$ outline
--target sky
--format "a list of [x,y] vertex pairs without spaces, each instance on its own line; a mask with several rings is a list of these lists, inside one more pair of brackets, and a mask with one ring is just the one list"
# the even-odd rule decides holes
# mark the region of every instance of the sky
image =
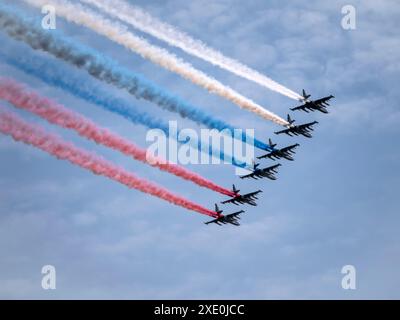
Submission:
[[[398,186],[400,182],[400,115],[398,82],[400,78],[400,40],[398,36],[400,5],[396,0],[296,1],[172,0],[167,1],[131,1],[162,20],[174,25],[231,57],[243,62],[298,93],[304,88],[316,97],[333,94],[335,98],[328,115],[317,113],[292,113],[297,122],[319,121],[313,139],[275,136],[276,125],[239,108],[231,103],[196,86],[83,27],[78,27],[57,17],[57,28],[72,38],[107,54],[132,71],[139,72],[151,80],[235,126],[255,129],[255,136],[265,141],[270,137],[281,146],[298,142],[300,146],[294,162],[282,161],[277,180],[244,181],[235,176],[233,167],[228,165],[189,165],[188,168],[228,188],[234,183],[243,192],[263,189],[258,206],[245,208],[240,227],[231,226],[203,225],[207,218],[88,172],[2,135],[0,143],[0,299],[363,299],[400,299],[400,251]],[[209,208],[226,198],[221,195],[140,163],[118,153],[84,140],[72,132],[49,125],[39,118],[2,103],[28,120],[41,125],[80,146],[95,152],[123,167]],[[146,129],[42,82],[8,65],[0,59],[0,74],[16,79],[140,145],[146,148]],[[297,102],[202,61],[147,35],[135,31],[153,43],[162,46],[207,73],[283,117]],[[59,61],[61,67],[166,121],[177,120],[179,127],[201,129],[196,124],[95,80],[86,74]],[[0,32],[1,47],[17,55],[38,54]],[[356,10],[356,30],[344,30],[341,25],[343,5],[352,4]],[[41,286],[43,265],[53,265],[56,269],[56,290],[44,290]],[[356,290],[344,290],[341,285],[344,265],[353,265],[356,270]],[[41,19],[41,12],[18,1],[3,1]],[[225,205],[227,213],[238,207]],[[263,160],[261,166],[272,165],[271,161]]]

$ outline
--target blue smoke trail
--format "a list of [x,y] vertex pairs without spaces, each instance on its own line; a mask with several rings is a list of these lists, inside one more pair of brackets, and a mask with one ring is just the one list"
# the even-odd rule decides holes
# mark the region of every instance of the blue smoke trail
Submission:
[[[127,91],[138,99],[142,98],[152,102],[167,110],[178,113],[184,118],[188,118],[198,123],[221,131],[228,128],[233,134],[235,128],[215,118],[205,113],[198,108],[158,86],[141,75],[130,71],[117,64],[117,62],[95,50],[77,43],[66,37],[58,31],[52,30],[49,32],[41,28],[36,19],[27,18],[19,11],[4,5],[0,5],[0,25],[4,31],[17,40],[22,40],[36,50],[40,50],[45,51],[77,67],[86,71],[94,77]],[[270,146],[258,140],[254,139],[254,143],[255,147],[265,150],[272,150]],[[244,142],[253,140],[242,131],[241,140]]]
[[77,97],[99,106],[111,112],[115,113],[136,124],[141,124],[149,128],[155,128],[163,130],[168,135],[168,125],[161,120],[156,118],[150,114],[138,111],[133,105],[124,100],[114,96],[111,96],[94,84],[92,85],[86,81],[81,80],[81,78],[72,74],[55,62],[50,59],[45,59],[33,54],[29,58],[26,54],[22,56],[8,55],[0,50],[0,58],[8,64],[19,69],[27,74],[35,77],[52,86],[68,92]]
[[[75,76],[60,65],[51,59],[45,59],[32,53],[30,57],[26,55],[16,55],[4,53],[0,48],[0,58],[8,64],[19,69],[27,74],[35,77],[52,86],[66,91],[79,98],[101,107],[106,110],[117,114],[134,123],[141,124],[152,129],[161,129],[169,138],[169,126],[161,120],[155,118],[150,114],[138,111],[133,105],[122,99],[110,95],[96,86],[84,81],[79,77]],[[243,168],[245,165],[225,153],[209,148],[204,143],[196,144],[190,140],[190,146],[197,149],[201,152],[207,153],[211,156],[218,155],[220,159],[230,161],[235,165]]]

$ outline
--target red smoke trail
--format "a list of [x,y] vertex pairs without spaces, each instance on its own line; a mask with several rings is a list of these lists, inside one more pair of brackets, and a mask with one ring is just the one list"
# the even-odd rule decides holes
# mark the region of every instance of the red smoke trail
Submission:
[[165,200],[171,203],[199,213],[214,217],[217,217],[216,213],[201,206],[172,193],[165,189],[153,183],[137,177],[133,174],[124,170],[94,154],[76,147],[71,143],[66,142],[62,140],[57,136],[46,132],[40,127],[29,124],[13,113],[0,111],[0,132],[7,135],[12,136],[14,140],[23,142],[26,144],[34,146],[60,159],[67,160],[74,164],[91,171],[95,174],[102,175],[127,186],[127,187],[147,193]]
[[31,112],[43,118],[49,122],[60,126],[66,128],[74,130],[80,135],[95,142],[119,151],[139,161],[147,163],[164,171],[171,173],[184,179],[189,180],[201,186],[226,195],[231,196],[236,195],[231,191],[219,186],[195,173],[185,169],[178,165],[169,163],[164,159],[146,156],[146,150],[140,148],[129,141],[103,128],[98,127],[96,124],[82,116],[49,99],[39,96],[36,92],[28,91],[25,87],[11,79],[0,78],[0,98],[8,101],[17,107]]

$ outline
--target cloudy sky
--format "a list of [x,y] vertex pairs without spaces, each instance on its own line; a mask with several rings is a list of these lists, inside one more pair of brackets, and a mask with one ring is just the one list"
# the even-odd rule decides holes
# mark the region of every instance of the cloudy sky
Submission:
[[[0,134],[0,298],[40,298],[183,299],[188,298],[221,299],[259,299],[400,298],[400,251],[398,186],[400,182],[400,115],[398,82],[400,78],[400,40],[398,36],[400,5],[396,0],[297,1],[171,0],[167,1],[132,1],[156,16],[176,26],[228,55],[244,62],[297,92],[304,88],[317,97],[333,93],[336,98],[328,114],[294,114],[299,123],[315,119],[320,122],[313,139],[273,136],[276,126],[219,98],[84,28],[57,19],[57,28],[76,40],[98,49],[127,67],[234,125],[255,130],[257,137],[264,140],[272,136],[281,146],[295,142],[301,143],[294,163],[284,161],[277,181],[243,181],[234,175],[234,169],[228,165],[192,165],[188,167],[228,188],[234,182],[243,192],[263,189],[258,208],[250,207],[243,216],[242,226],[205,226],[206,217],[185,210],[53,158],[42,152]],[[128,169],[208,207],[225,198],[217,194],[143,165],[117,153],[83,140],[73,133],[48,125],[30,114],[18,111],[24,118],[41,125],[82,147],[87,148]],[[145,147],[146,129],[30,77],[0,60],[1,74],[18,80]],[[283,117],[294,101],[201,61],[146,35],[151,42],[169,49],[197,67]],[[60,67],[104,89],[165,120],[177,120],[180,127],[200,129],[195,124],[94,80],[82,72],[59,62]],[[37,55],[25,45],[12,40],[1,31],[2,49],[17,55]],[[352,264],[357,270],[357,290],[342,290],[341,267]],[[48,264],[56,266],[57,290],[42,290],[41,267]],[[341,9],[348,3],[356,8],[356,30],[343,30]],[[5,1],[40,19],[42,13],[17,1]],[[237,207],[226,206],[227,213]]]

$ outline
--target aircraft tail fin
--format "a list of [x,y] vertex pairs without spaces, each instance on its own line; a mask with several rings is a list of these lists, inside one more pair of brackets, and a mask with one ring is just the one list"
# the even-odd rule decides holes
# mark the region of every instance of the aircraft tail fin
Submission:
[[253,165],[253,170],[257,169],[257,168],[259,165],[259,163],[255,163],[254,158],[252,163]]
[[303,88],[302,93],[304,100],[308,99],[311,95],[306,93],[304,89]]
[[223,211],[224,210],[220,210],[217,204],[215,202],[215,211],[219,216]]
[[269,140],[269,145],[272,149],[273,148],[277,145],[275,142],[275,145],[272,141],[270,137]]
[[291,119],[291,118],[289,114],[287,116],[287,120],[289,124],[291,124],[295,122],[295,120]]

